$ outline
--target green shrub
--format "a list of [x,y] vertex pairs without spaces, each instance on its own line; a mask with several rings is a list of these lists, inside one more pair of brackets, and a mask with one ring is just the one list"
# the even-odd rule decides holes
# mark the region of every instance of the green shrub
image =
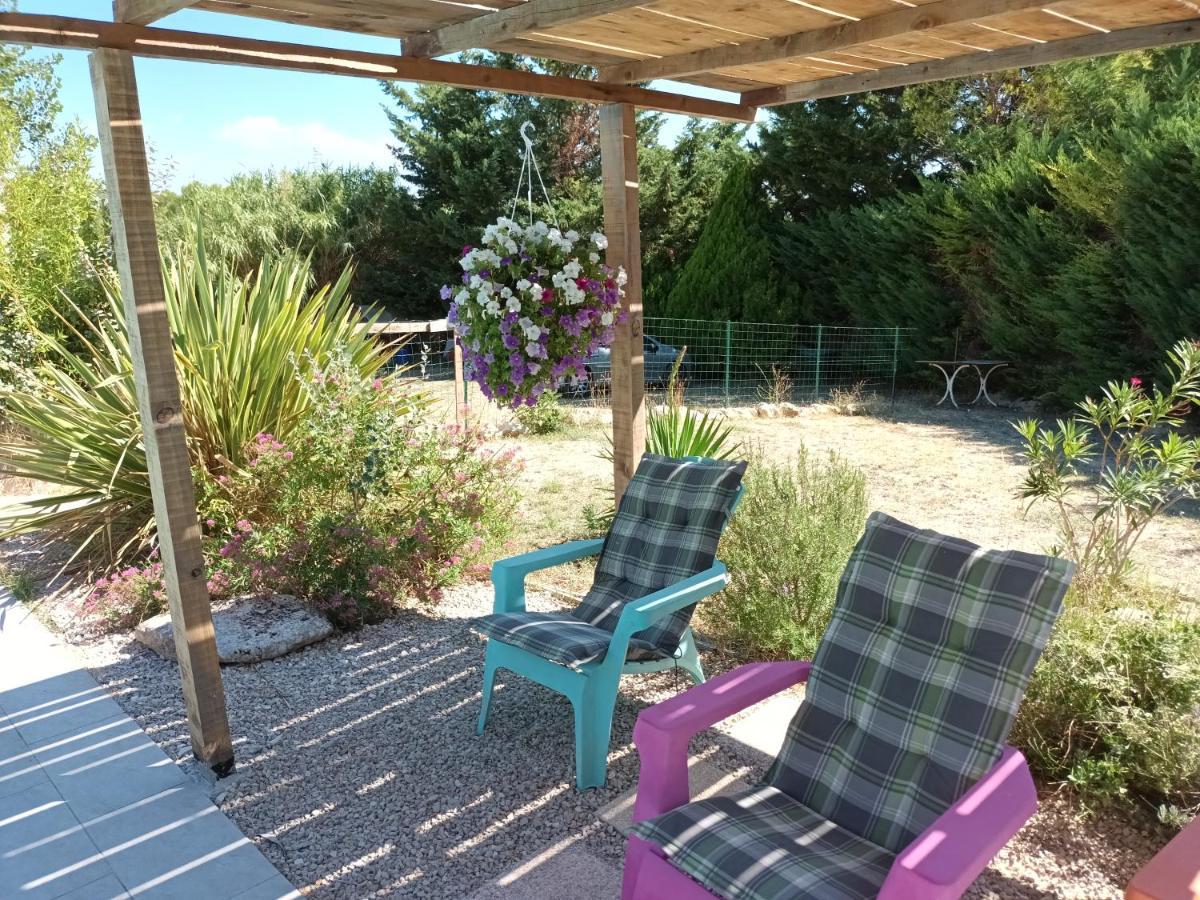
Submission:
[[[182,251],[164,266],[167,305],[173,329],[176,361],[193,464],[214,475],[242,464],[242,452],[258,431],[288,436],[310,402],[295,386],[295,361],[309,354],[322,362],[339,347],[361,374],[372,375],[386,360],[389,351],[375,344],[361,324],[348,296],[349,269],[335,285],[312,289],[308,262],[291,254],[264,260],[252,277],[236,277],[227,266],[208,260],[201,242],[193,253]],[[84,318],[70,341],[48,332],[38,337],[47,349],[36,380],[13,387],[6,398],[7,414],[20,431],[0,445],[9,475],[52,484],[52,492],[6,510],[0,518],[0,538],[41,530],[72,544],[104,570],[144,558],[153,538],[153,511],[121,300],[112,293],[107,317]],[[64,315],[62,328],[72,327]]]
[[514,414],[518,422],[527,433],[537,435],[546,435],[561,432],[570,422],[570,416],[559,401],[557,395],[551,392],[545,392],[540,395],[536,404],[531,407],[522,407],[516,410]]
[[814,459],[802,446],[793,463],[783,465],[769,464],[759,452],[752,457],[745,483],[745,494],[720,543],[719,557],[729,568],[731,581],[724,591],[699,606],[704,629],[713,636],[719,648],[747,659],[811,658],[833,610],[838,580],[867,517],[866,478],[861,472],[832,453],[825,461]]
[[408,598],[432,602],[505,533],[515,501],[513,453],[484,453],[477,432],[423,422],[424,401],[392,382],[362,377],[353,362],[339,356],[323,367],[309,361],[296,389],[308,398],[307,412],[286,442],[266,432],[256,436],[246,452],[246,466],[201,482],[207,556],[213,561],[210,589],[214,594],[288,592],[310,603],[342,628],[380,619]]
[[83,598],[76,610],[82,633],[95,635],[128,630],[147,619],[166,610],[166,590],[162,575],[162,565],[156,557],[139,566],[130,566],[107,577],[100,578]]
[[1096,585],[1073,588],[1020,708],[1010,740],[1024,751],[1034,769],[1045,777],[1071,785],[1088,805],[1139,798],[1158,804],[1164,821],[1200,804],[1200,616],[1180,604],[1191,603],[1158,591]]
[[[1183,432],[1184,416],[1200,398],[1200,344],[1181,340],[1169,354],[1168,367],[1171,377],[1166,388],[1143,389],[1140,379],[1108,383],[1099,399],[1085,398],[1073,420],[1060,420],[1054,428],[1046,428],[1033,419],[1015,423],[1025,442],[1024,452],[1029,467],[1019,495],[1033,503],[1048,503],[1057,514],[1061,547],[1052,551],[1067,556],[1078,565],[1077,581],[1114,581],[1128,575],[1135,546],[1149,523],[1183,500],[1195,498],[1200,491],[1200,439]],[[1100,470],[1097,478],[1090,477],[1092,468]]]

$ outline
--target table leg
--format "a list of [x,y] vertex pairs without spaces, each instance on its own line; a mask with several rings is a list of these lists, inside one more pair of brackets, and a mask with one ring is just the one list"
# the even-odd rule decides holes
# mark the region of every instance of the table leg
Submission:
[[954,404],[954,399],[952,393],[952,388],[953,380],[951,376],[942,365],[935,363],[928,363],[933,367],[937,369],[943,376],[946,383],[946,388],[944,393],[935,405],[939,406],[949,397]]
[[990,375],[999,369],[1004,367],[1008,364],[1000,364],[988,368],[986,372],[981,372],[978,367],[974,367],[980,379],[980,385],[976,396],[971,404],[977,403],[981,396],[989,402],[993,407],[998,406],[988,393],[987,388],[987,382]]

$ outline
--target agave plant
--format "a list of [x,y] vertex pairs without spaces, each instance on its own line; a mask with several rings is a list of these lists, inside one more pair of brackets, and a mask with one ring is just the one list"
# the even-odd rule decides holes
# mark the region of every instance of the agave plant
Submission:
[[[390,353],[371,339],[348,295],[351,273],[348,268],[335,284],[312,289],[308,259],[289,253],[266,259],[252,276],[238,277],[226,265],[208,260],[199,237],[194,252],[181,249],[164,262],[164,279],[192,463],[213,474],[241,464],[243,450],[260,431],[286,437],[309,402],[295,384],[297,362],[308,357],[321,364],[335,351],[343,354],[367,377],[378,371]],[[8,415],[18,436],[0,444],[0,454],[10,474],[50,485],[49,492],[0,511],[0,538],[42,531],[77,548],[74,558],[88,558],[106,568],[146,551],[153,536],[153,511],[126,330],[117,289],[108,290],[109,315],[89,318],[76,309],[80,327],[61,317],[73,340],[39,334],[49,350],[32,387],[15,387],[6,399]]]

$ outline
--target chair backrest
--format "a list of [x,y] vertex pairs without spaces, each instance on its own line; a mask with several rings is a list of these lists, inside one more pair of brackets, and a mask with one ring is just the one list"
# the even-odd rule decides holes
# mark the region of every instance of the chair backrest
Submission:
[[[679,459],[645,453],[623,496],[598,559],[593,585],[573,615],[610,631],[614,629],[625,604],[712,567],[721,534],[740,496],[746,462],[693,458]],[[673,613],[636,636],[638,640],[666,653],[675,652],[694,607]]]
[[985,550],[970,542],[909,526],[878,512],[872,514],[841,579],[832,620],[815,655],[805,697],[768,776],[769,782],[841,827],[895,853],[906,847],[998,760],[1033,667],[1040,656],[1074,572],[1073,564],[1057,558],[1012,551]]

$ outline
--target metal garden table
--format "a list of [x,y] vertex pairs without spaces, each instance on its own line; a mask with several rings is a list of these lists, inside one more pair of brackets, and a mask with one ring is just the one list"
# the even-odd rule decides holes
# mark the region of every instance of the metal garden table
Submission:
[[979,377],[979,388],[975,397],[968,405],[973,405],[979,401],[981,397],[993,406],[997,405],[987,392],[987,383],[990,376],[998,369],[1009,366],[1009,362],[1001,360],[972,359],[968,360],[918,360],[919,363],[929,365],[939,370],[945,378],[946,384],[945,392],[936,405],[940,405],[948,398],[955,408],[960,408],[954,395],[954,383],[959,374],[965,369],[973,369]]

